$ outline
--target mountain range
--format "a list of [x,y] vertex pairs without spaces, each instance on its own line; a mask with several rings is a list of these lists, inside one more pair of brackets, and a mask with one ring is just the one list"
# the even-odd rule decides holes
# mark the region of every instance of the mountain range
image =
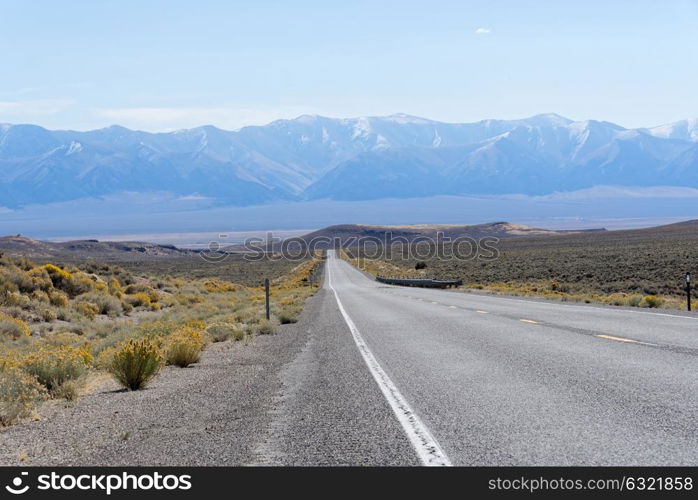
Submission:
[[582,189],[601,185],[698,187],[698,120],[687,120],[647,129],[629,129],[604,121],[573,121],[555,114],[545,114],[519,120],[486,120],[473,123],[453,124],[400,114],[390,116],[341,119],[304,115],[292,120],[278,120],[264,126],[250,126],[231,132],[208,126],[166,133],[149,133],[116,126],[90,131],[54,131],[33,125],[0,124],[0,206],[11,208],[125,193],[167,192],[177,196],[208,198],[222,205],[258,205],[276,201],[325,199],[358,200],[458,194],[495,195],[519,193],[533,195]]

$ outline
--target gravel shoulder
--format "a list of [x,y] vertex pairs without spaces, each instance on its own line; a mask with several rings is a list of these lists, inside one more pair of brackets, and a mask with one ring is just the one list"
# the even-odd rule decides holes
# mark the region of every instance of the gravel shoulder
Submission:
[[419,465],[419,461],[396,417],[369,371],[336,304],[333,292],[323,287],[316,297],[313,323],[309,324],[306,344],[293,361],[287,364],[282,371],[283,386],[276,396],[272,413],[273,419],[267,435],[256,451],[255,465],[325,466],[394,466]]

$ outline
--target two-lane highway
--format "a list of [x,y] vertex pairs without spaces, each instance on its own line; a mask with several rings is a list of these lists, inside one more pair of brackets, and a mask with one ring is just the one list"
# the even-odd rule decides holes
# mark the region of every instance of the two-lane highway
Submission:
[[[354,345],[367,379],[369,374],[387,404],[376,404],[375,422],[385,422],[387,410],[403,431],[401,438],[410,444],[421,463],[476,465],[623,465],[698,464],[698,317],[495,297],[444,291],[380,285],[330,252],[325,273],[326,298],[340,311],[331,326],[333,334]],[[303,438],[306,448],[315,447],[313,429],[307,429]],[[381,439],[379,432],[372,439],[372,447]],[[331,447],[331,435],[320,445]],[[335,425],[352,426],[345,421]],[[340,365],[347,361],[334,359]]]

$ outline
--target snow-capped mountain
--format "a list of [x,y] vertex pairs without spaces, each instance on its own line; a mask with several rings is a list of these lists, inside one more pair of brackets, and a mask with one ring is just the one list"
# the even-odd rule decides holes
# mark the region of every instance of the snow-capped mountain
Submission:
[[329,198],[347,200],[451,194],[491,194],[514,193],[539,194],[604,185],[644,186],[663,185],[698,187],[698,120],[689,120],[647,129],[627,129],[608,122],[592,121],[576,122],[551,113],[520,120],[490,120],[460,124],[444,123],[398,113],[392,116],[339,119],[307,115],[229,132],[210,126],[168,133],[148,133],[115,126],[87,132],[51,131],[32,125],[0,125],[0,206],[10,207],[103,196],[117,193],[162,191],[184,196],[208,197],[222,204],[250,205],[282,200]]

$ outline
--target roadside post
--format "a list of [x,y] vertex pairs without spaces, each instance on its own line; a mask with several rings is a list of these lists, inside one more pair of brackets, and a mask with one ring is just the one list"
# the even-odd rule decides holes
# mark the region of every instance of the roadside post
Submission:
[[686,282],[687,304],[687,310],[691,312],[691,281],[690,272],[687,272],[685,278]]
[[269,279],[265,278],[264,284],[265,290],[265,305],[266,319],[269,320],[270,318],[270,298]]

